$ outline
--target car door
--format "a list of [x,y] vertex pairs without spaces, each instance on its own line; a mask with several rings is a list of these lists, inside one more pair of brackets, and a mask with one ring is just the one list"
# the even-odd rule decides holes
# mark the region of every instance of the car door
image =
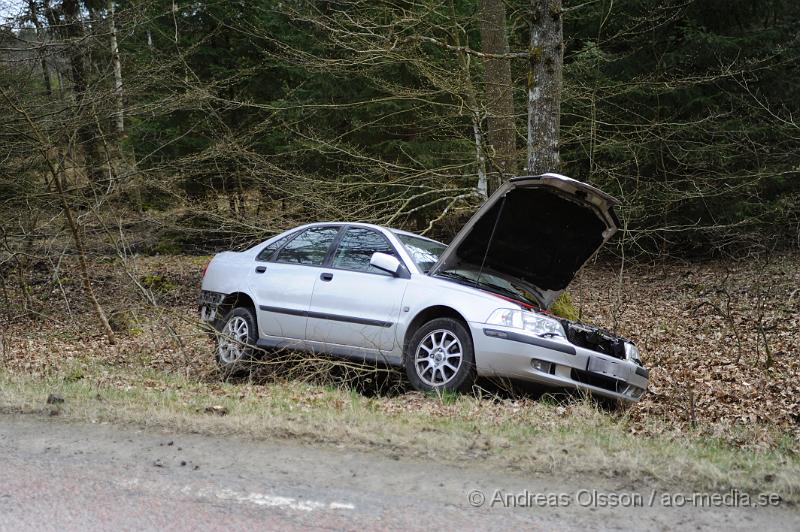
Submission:
[[258,255],[262,259],[255,262],[252,278],[252,289],[256,296],[258,327],[262,338],[273,337],[304,340],[307,316],[315,282],[321,273],[321,268],[340,229],[338,226],[316,226],[298,233],[275,252]]
[[370,265],[370,260],[374,252],[382,252],[399,257],[393,246],[383,234],[370,228],[351,226],[345,230],[331,259],[330,265],[315,282],[305,337],[311,341],[369,349],[388,351],[394,347],[396,326],[404,293],[408,282],[407,278],[393,276]]

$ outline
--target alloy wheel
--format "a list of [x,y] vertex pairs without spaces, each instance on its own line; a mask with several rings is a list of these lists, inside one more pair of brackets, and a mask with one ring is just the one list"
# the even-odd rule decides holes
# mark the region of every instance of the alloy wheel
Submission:
[[218,349],[218,359],[224,364],[231,364],[241,359],[248,350],[247,346],[249,339],[249,327],[247,322],[242,316],[233,316],[226,324],[219,338]]
[[457,373],[463,361],[463,350],[460,340],[452,331],[445,329],[439,329],[431,332],[422,339],[416,350],[414,361],[416,372],[419,377],[425,384],[435,387],[441,386],[449,382]]

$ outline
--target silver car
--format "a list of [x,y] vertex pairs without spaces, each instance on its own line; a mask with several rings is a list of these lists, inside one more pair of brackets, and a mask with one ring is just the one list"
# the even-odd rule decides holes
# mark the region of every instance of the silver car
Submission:
[[519,379],[551,386],[584,389],[596,395],[630,402],[639,400],[648,386],[648,375],[634,343],[596,327],[556,317],[546,311],[587,260],[615,233],[618,223],[612,208],[617,200],[590,185],[556,174],[512,178],[498,189],[460,231],[449,246],[415,234],[363,223],[331,222],[304,225],[274,237],[243,252],[223,252],[214,257],[204,273],[200,303],[201,317],[218,329],[216,359],[222,368],[231,369],[265,348],[287,348],[402,366],[415,389],[468,390],[478,376]]

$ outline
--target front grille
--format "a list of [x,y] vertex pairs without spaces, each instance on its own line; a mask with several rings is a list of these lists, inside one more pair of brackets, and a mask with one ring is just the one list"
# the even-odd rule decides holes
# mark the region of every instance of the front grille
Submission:
[[619,338],[598,328],[563,320],[562,322],[568,339],[572,344],[582,347],[623,360],[626,358],[625,353],[624,339]]
[[571,371],[571,378],[575,381],[607,390],[613,392],[620,393],[626,388],[627,384],[620,380],[586,371],[578,370],[573,368]]

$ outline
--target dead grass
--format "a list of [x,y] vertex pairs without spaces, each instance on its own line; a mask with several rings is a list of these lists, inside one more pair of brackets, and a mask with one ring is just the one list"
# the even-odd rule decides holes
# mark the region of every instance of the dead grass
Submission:
[[[293,380],[258,384],[205,382],[163,371],[144,368],[120,368],[102,362],[73,360],[65,369],[40,376],[0,371],[0,404],[6,412],[40,413],[72,420],[122,422],[212,434],[233,434],[256,438],[294,438],[311,442],[383,449],[389,454],[418,455],[446,461],[464,457],[524,472],[559,472],[563,474],[617,477],[622,480],[697,489],[736,489],[777,492],[791,502],[800,496],[800,467],[793,439],[776,434],[771,450],[756,452],[731,446],[721,439],[652,426],[659,437],[636,435],[629,415],[604,412],[591,402],[578,400],[563,405],[547,400],[516,399],[490,400],[467,395],[440,397],[411,393],[387,397],[367,397],[344,387],[321,386]],[[59,395],[65,403],[46,405],[48,394]]]

